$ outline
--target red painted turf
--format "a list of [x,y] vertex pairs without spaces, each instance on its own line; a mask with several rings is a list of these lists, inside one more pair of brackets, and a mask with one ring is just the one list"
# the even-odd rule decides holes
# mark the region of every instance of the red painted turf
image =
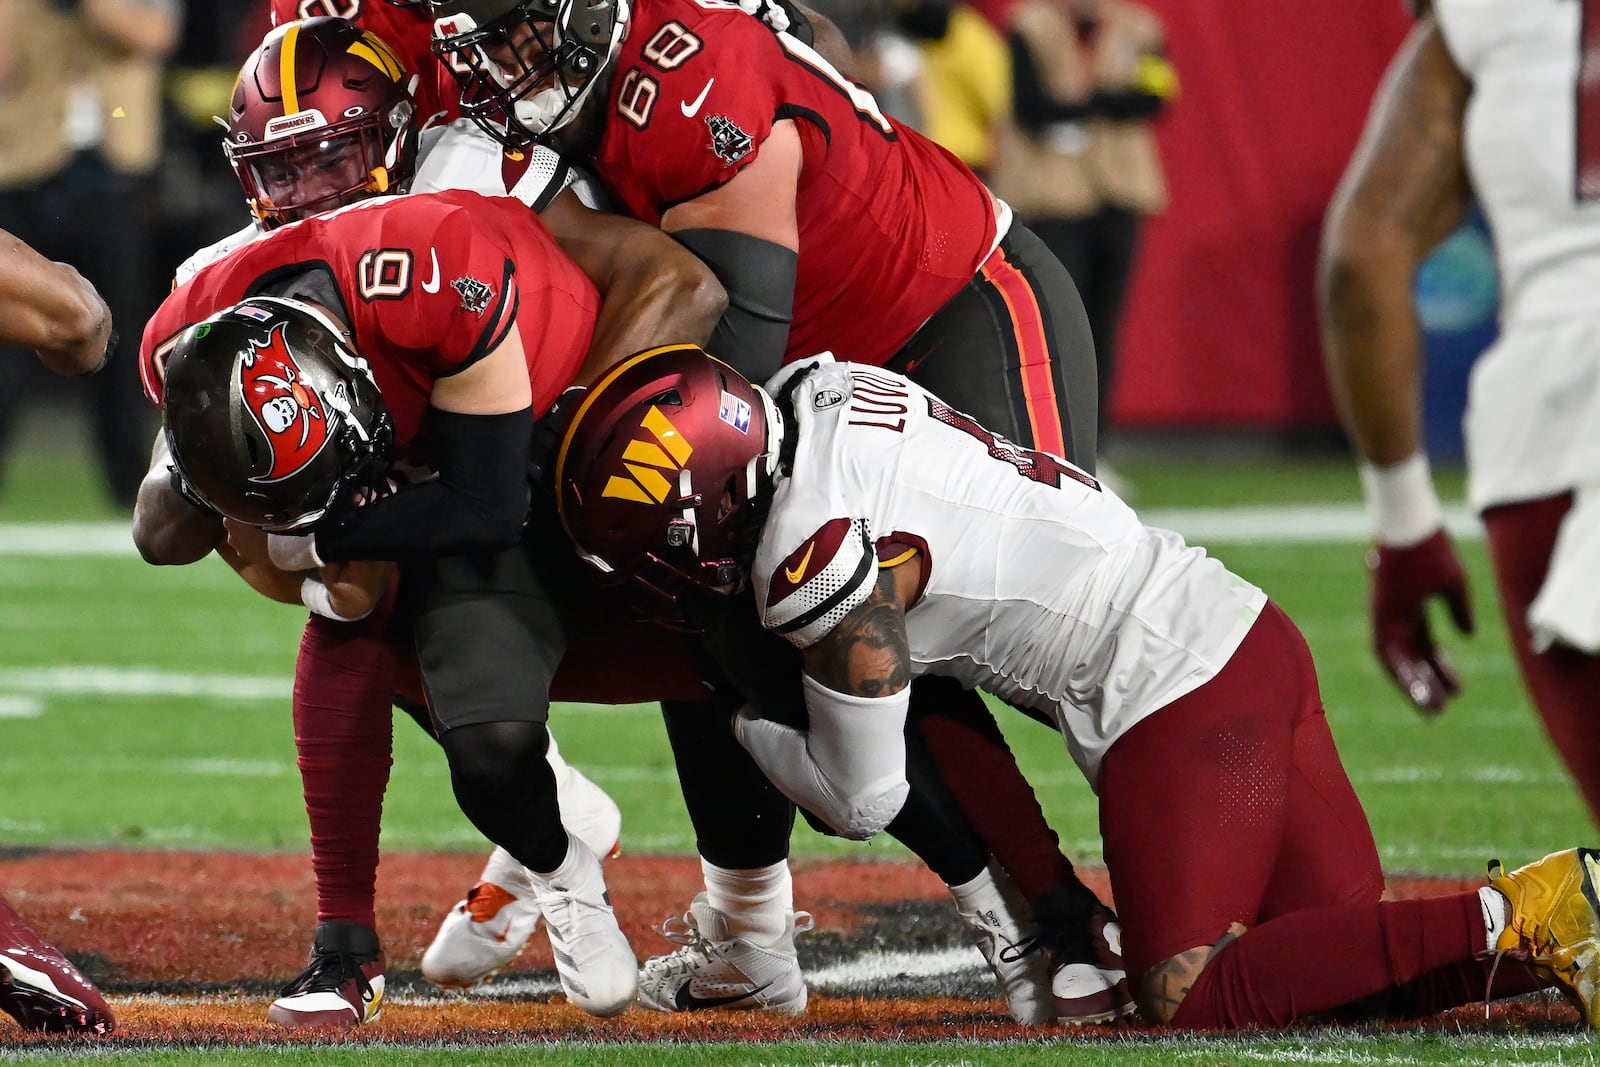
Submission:
[[[438,1004],[390,1004],[380,1021],[352,1034],[290,1033],[263,1022],[269,995],[256,991],[292,978],[303,966],[315,917],[309,862],[304,855],[154,852],[51,852],[0,858],[0,891],[48,939],[86,966],[107,991],[121,1023],[111,1043],[207,1045],[265,1041],[436,1040],[488,1043],[509,1039],[631,1041],[834,1039],[851,1040],[1039,1037],[1009,1021],[999,1000],[814,998],[802,1019],[722,1012],[683,1017],[633,1010],[613,1020],[593,1020],[562,1002],[471,1000]],[[378,921],[392,972],[414,971],[443,911],[477,878],[482,855],[397,853],[386,856],[380,869]],[[904,863],[796,862],[796,902],[814,913],[819,929],[846,936],[864,924],[863,907],[905,900],[946,900],[945,888],[926,869]],[[643,957],[671,948],[655,931],[662,918],[681,913],[701,884],[695,859],[623,856],[607,863],[607,878],[623,929]],[[1497,1007],[1495,1027],[1570,1027],[1577,1017],[1565,1006],[1523,1005],[1511,1020]],[[548,942],[538,936],[502,975],[553,969]],[[204,1005],[179,1004],[131,993],[150,989],[178,992],[225,991]],[[1397,896],[1459,890],[1468,882],[1409,880],[1390,887]],[[21,1034],[0,1015],[0,1044],[54,1039]],[[1450,1027],[1483,1026],[1482,1008],[1452,1012]],[[1103,872],[1085,871],[1092,888],[1107,895]]]

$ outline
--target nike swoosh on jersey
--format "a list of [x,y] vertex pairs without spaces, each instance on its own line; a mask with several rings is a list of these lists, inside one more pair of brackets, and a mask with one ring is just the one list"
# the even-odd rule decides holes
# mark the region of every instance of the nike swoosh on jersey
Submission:
[[430,247],[430,254],[432,262],[432,275],[431,280],[421,282],[421,288],[428,294],[438,293],[441,284],[439,267],[436,250]]
[[705,100],[715,80],[714,76],[707,82],[693,102],[684,101],[679,104],[683,115],[691,118],[697,114]]
[[792,584],[798,585],[803,577],[811,559],[816,544],[815,540],[808,543],[805,553],[797,565],[792,568],[785,568],[784,573],[785,578]]
[[677,991],[674,997],[675,1008],[682,1011],[704,1010],[728,1005],[754,997],[766,989],[768,985],[763,985],[747,992],[728,996],[705,998],[698,997],[691,992],[691,982],[685,982]]

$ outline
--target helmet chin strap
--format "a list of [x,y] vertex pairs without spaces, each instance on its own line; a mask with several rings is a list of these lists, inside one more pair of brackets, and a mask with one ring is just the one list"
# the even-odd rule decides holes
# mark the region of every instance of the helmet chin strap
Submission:
[[761,474],[765,474],[770,481],[777,469],[784,437],[787,428],[782,413],[768,392],[762,386],[751,384],[754,390],[760,398],[767,430],[764,450],[753,457],[746,466],[746,499],[754,499],[759,491]]

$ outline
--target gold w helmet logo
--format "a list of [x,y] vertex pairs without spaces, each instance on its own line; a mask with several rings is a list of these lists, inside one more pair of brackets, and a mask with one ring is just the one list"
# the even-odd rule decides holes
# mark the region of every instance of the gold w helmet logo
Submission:
[[653,405],[642,420],[640,436],[629,441],[622,458],[629,476],[612,475],[602,493],[603,497],[630,500],[645,504],[663,503],[673,491],[674,480],[670,480],[664,472],[675,476],[684,467],[693,449],[659,407]]

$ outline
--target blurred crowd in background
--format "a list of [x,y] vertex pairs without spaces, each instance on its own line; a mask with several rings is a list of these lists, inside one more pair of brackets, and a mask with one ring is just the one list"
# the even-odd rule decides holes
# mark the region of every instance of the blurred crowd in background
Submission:
[[[1121,420],[1108,401],[1117,376],[1119,325],[1152,308],[1140,348],[1170,350],[1181,367],[1198,351],[1225,349],[1251,322],[1215,323],[1168,303],[1168,298],[1218,308],[1231,299],[1252,307],[1285,305],[1286,338],[1255,332],[1257,344],[1293,349],[1311,335],[1308,232],[1313,232],[1378,74],[1404,25],[1392,0],[1385,17],[1351,31],[1371,39],[1357,56],[1321,57],[1348,74],[1339,121],[1306,113],[1306,144],[1322,149],[1328,161],[1304,190],[1303,219],[1256,221],[1288,234],[1293,259],[1279,265],[1248,226],[1236,226],[1249,270],[1278,269],[1291,277],[1260,282],[1282,292],[1247,292],[1249,277],[1208,296],[1186,292],[1219,279],[1192,274],[1195,255],[1206,273],[1233,252],[1217,244],[1207,198],[1240,196],[1227,186],[1261,178],[1239,155],[1305,152],[1281,139],[1254,77],[1274,76],[1261,58],[1217,77],[1246,42],[1227,40],[1235,9],[1217,0],[1175,8],[1163,0],[811,0],[840,26],[855,51],[857,77],[889,112],[929,134],[984,177],[1071,270],[1089,309],[1101,370],[1102,440],[1115,440]],[[0,224],[53,258],[73,262],[107,295],[123,339],[112,372],[83,382],[52,382],[34,360],[0,359],[0,448],[9,454],[27,397],[47,390],[82,407],[114,501],[128,507],[147,462],[156,417],[138,394],[135,354],[142,324],[167,289],[172,269],[193,250],[237,228],[245,218],[240,193],[222,157],[214,116],[224,111],[237,67],[268,27],[266,0],[205,3],[176,0],[3,0],[0,4]],[[1231,377],[1227,363],[1213,363],[1202,384],[1143,368],[1130,422],[1275,426],[1333,420],[1319,383],[1308,403],[1298,370],[1256,375],[1264,400],[1238,401],[1208,380]],[[1151,220],[1165,213],[1191,220],[1168,231],[1145,285],[1130,285]],[[1192,162],[1173,167],[1168,139],[1204,155],[1221,181]],[[1259,117],[1217,106],[1217,91],[1255,102]],[[1329,0],[1313,0],[1299,13],[1312,28]],[[339,14],[340,0],[308,0],[312,14]],[[1171,139],[1163,131],[1193,108],[1199,112]],[[1254,147],[1229,132],[1241,122],[1257,136]],[[1195,76],[1187,70],[1181,35],[1194,55]],[[1294,365],[1317,360],[1313,343]],[[1343,25],[1361,21],[1336,4]],[[1319,59],[1276,61],[1308,67]]]

